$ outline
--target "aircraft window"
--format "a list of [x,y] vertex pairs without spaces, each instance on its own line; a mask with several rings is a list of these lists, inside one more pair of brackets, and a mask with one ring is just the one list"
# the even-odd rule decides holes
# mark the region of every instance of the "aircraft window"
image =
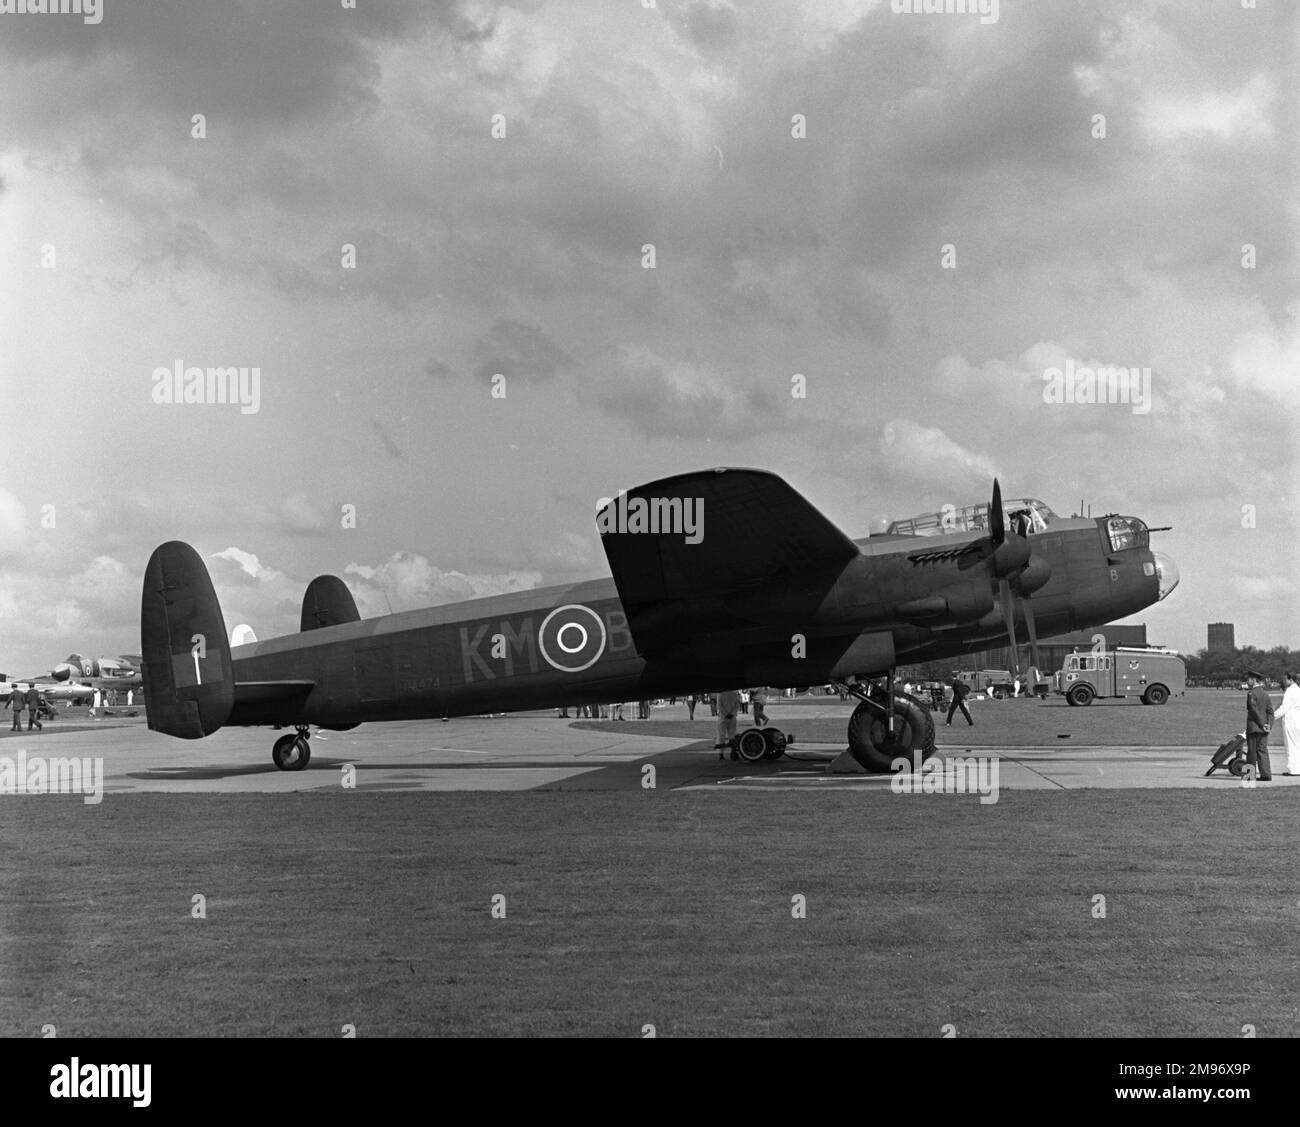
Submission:
[[1111,549],[1114,552],[1147,547],[1148,535],[1145,524],[1137,518],[1123,517],[1110,517],[1107,522],[1107,528]]

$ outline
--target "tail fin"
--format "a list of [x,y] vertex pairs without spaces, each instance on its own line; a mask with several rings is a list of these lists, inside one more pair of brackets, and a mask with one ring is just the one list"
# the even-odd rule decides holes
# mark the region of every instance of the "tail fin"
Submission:
[[205,565],[196,551],[186,543],[174,541],[159,546],[149,559],[144,578],[141,611],[141,639],[148,728],[185,739],[197,739],[217,731],[230,716],[234,700],[233,669],[221,609]]
[[360,617],[354,598],[343,581],[335,575],[322,575],[312,580],[305,593],[301,615],[300,628],[302,632],[343,623],[358,621]]

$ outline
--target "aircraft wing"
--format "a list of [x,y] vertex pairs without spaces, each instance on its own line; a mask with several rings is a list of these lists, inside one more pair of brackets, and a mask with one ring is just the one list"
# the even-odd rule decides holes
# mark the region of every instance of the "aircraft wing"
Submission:
[[[606,555],[639,652],[645,654],[725,626],[728,615],[721,608],[742,602],[745,595],[786,582],[805,585],[809,573],[841,568],[861,553],[854,542],[781,478],[766,471],[722,468],[674,476],[640,486],[611,501],[596,518]],[[676,512],[683,514],[681,529],[665,529],[661,525]],[[647,512],[658,515],[660,527],[644,527]],[[643,527],[638,528],[635,515],[640,500]]]

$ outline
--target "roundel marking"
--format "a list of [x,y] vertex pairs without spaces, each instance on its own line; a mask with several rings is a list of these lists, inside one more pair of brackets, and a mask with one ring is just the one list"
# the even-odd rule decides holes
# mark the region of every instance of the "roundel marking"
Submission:
[[568,604],[552,610],[542,622],[538,632],[539,649],[546,662],[554,668],[563,672],[580,672],[594,664],[604,652],[607,640],[606,628],[600,616],[588,607],[578,604]]

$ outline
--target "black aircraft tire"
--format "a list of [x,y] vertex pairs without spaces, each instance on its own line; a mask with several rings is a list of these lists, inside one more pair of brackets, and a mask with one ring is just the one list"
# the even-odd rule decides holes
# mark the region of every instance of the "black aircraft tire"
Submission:
[[895,714],[903,723],[892,740],[886,741],[884,718],[878,707],[861,702],[852,714],[848,729],[848,748],[854,759],[868,772],[880,774],[891,772],[893,760],[900,757],[912,760],[916,750],[920,749],[922,762],[935,752],[935,727],[932,714],[913,698],[897,694],[895,698]]
[[751,728],[740,734],[736,742],[736,750],[741,760],[751,763],[761,761],[766,755],[768,744],[762,732],[758,729]]
[[308,740],[295,734],[288,734],[276,740],[272,750],[273,761],[278,769],[286,771],[296,771],[304,769],[310,760],[310,746]]

